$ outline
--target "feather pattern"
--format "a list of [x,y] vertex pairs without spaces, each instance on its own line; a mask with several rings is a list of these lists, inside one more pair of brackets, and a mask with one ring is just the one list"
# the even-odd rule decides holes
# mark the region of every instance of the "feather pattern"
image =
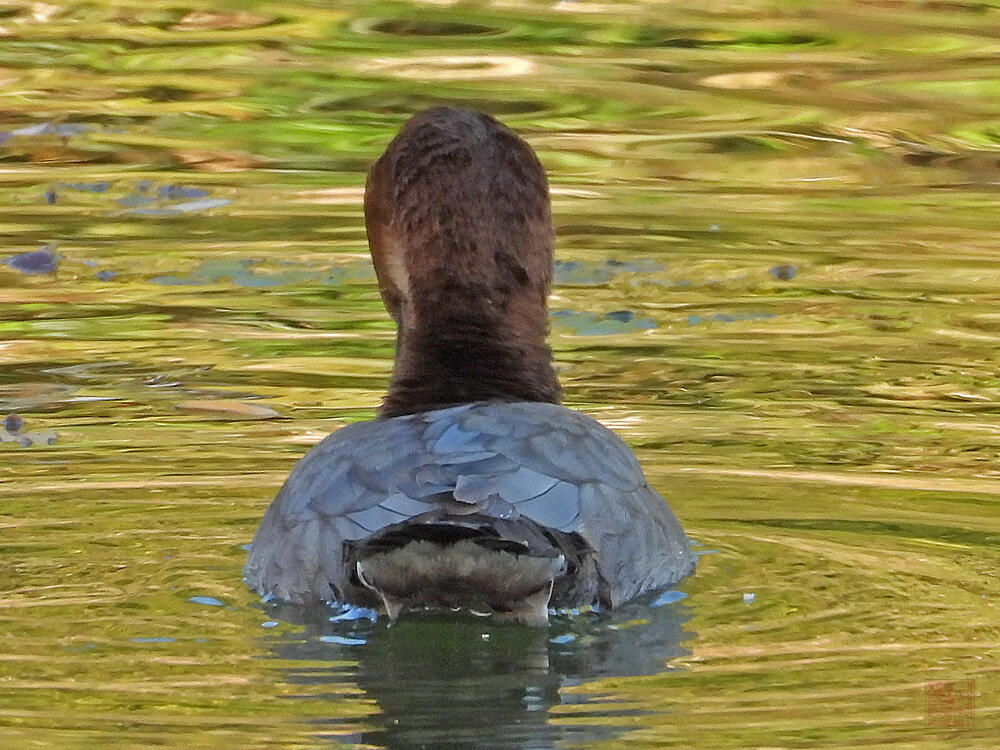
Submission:
[[654,588],[673,583],[693,569],[693,558],[683,531],[662,498],[649,487],[631,451],[620,438],[589,417],[555,404],[532,402],[479,402],[346,426],[317,444],[295,467],[264,516],[253,542],[245,569],[246,580],[256,591],[299,603],[343,599],[353,572],[345,566],[344,544],[366,539],[391,526],[435,512],[475,514],[476,518],[506,522],[525,517],[543,527],[579,536],[593,552],[596,570],[612,607]]

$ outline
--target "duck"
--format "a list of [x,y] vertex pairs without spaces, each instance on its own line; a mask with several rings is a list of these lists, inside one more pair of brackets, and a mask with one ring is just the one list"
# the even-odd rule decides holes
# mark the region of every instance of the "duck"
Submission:
[[553,275],[555,239],[546,173],[530,145],[490,115],[453,107],[435,107],[410,117],[369,170],[364,195],[365,228],[380,295],[397,328],[395,359],[387,393],[373,420],[347,424],[318,443],[298,461],[266,511],[253,538],[243,572],[248,586],[263,596],[295,604],[333,603],[371,608],[393,620],[411,611],[473,612],[534,626],[546,625],[550,612],[591,608],[604,611],[674,584],[694,569],[694,559],[688,539],[666,501],[649,486],[634,455],[621,438],[589,416],[564,406],[549,347],[547,302]]

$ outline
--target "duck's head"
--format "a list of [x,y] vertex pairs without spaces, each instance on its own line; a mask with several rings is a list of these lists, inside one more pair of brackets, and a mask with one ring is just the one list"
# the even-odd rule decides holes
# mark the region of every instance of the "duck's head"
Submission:
[[398,328],[397,353],[392,382],[381,413],[390,417],[476,400],[558,401],[559,390],[545,342],[547,323],[546,300],[552,275],[554,238],[545,173],[532,149],[516,134],[487,115],[440,106],[409,119],[370,170],[365,193],[366,230],[382,297]]

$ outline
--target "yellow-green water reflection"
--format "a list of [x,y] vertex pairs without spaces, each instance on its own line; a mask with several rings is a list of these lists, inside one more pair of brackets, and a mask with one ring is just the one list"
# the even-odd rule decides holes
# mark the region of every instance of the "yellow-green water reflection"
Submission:
[[[54,273],[22,273],[26,259],[0,264],[0,416],[17,411],[31,432],[56,431],[53,445],[0,444],[0,743],[5,747],[140,748],[407,747],[986,748],[998,744],[1000,405],[997,188],[1000,183],[1000,5],[994,2],[501,3],[21,3],[0,4],[0,260],[47,247]],[[477,107],[500,117],[530,140],[550,172],[559,243],[551,338],[568,401],[620,431],[705,553],[678,603],[624,613],[613,623],[561,622],[545,633],[474,622],[349,625],[264,607],[239,581],[245,543],[292,462],[330,429],[371,415],[389,375],[393,335],[367,264],[360,202],[365,169],[410,113],[438,102]],[[927,713],[927,682],[975,679],[975,727],[937,725]]]

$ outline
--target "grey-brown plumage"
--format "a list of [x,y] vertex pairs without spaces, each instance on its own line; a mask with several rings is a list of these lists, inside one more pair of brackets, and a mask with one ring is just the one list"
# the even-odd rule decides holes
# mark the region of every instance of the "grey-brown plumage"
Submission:
[[[673,583],[691,571],[694,562],[684,534],[663,499],[648,486],[631,451],[617,436],[587,416],[554,404],[486,402],[346,426],[317,445],[297,464],[261,522],[244,573],[253,589],[291,602],[335,601],[384,605],[357,576],[357,563],[421,539],[438,540],[440,548],[460,540],[478,541],[484,555],[495,551],[529,560],[566,558],[554,579],[550,606],[617,605],[648,591]],[[498,594],[510,571],[505,572],[467,603],[516,612],[523,596],[504,602]],[[462,602],[426,601],[418,590],[402,597],[405,575],[393,583],[395,600],[410,605],[459,606]],[[452,575],[450,584],[461,589],[462,582]]]
[[513,132],[484,114],[438,107],[411,118],[372,167],[365,192],[366,229],[382,297],[399,330],[393,376],[378,419],[342,428],[315,447],[297,464],[259,525],[245,569],[247,581],[260,593],[299,603],[329,600],[378,606],[394,617],[408,607],[458,607],[483,610],[531,624],[545,623],[548,607],[615,606],[644,592],[673,583],[692,569],[694,563],[683,532],[666,504],[647,484],[631,452],[619,438],[589,418],[558,405],[560,392],[547,343],[546,299],[553,269],[553,234],[545,173],[530,147]]

